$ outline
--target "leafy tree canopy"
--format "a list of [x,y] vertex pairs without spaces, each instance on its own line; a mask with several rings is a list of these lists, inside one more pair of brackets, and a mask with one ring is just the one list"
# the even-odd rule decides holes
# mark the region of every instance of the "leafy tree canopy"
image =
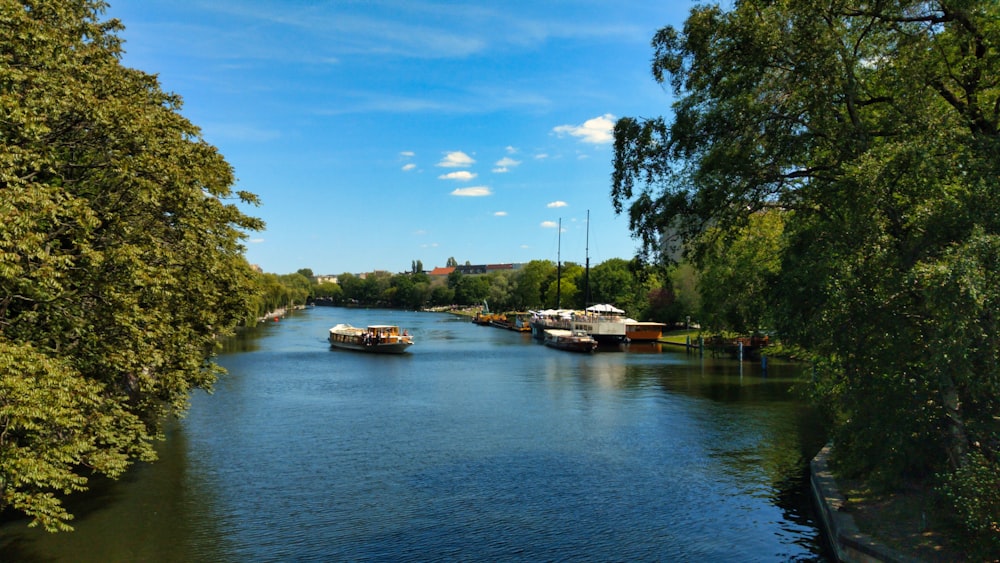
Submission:
[[809,347],[823,359],[815,390],[833,419],[835,453],[842,469],[888,483],[966,468],[970,456],[991,463],[996,477],[1000,447],[1000,345],[995,335],[1000,291],[993,268],[1000,251],[1000,135],[1000,4],[986,0],[861,2],[789,0],[737,0],[729,11],[712,5],[693,9],[683,28],[664,27],[654,36],[653,78],[670,85],[675,96],[672,119],[621,119],[616,125],[612,200],[618,211],[626,212],[647,256],[667,256],[676,240],[688,244],[698,262],[714,239],[702,235],[710,228],[725,237],[764,209],[777,209],[786,215],[779,270],[770,289],[772,315],[784,338]]
[[243,258],[243,232],[261,228],[263,223],[240,212],[235,202],[257,203],[253,194],[232,191],[233,171],[216,149],[202,140],[198,129],[180,115],[180,98],[161,90],[155,76],[121,66],[120,23],[100,20],[105,3],[95,0],[0,1],[0,333],[0,508],[21,511],[49,530],[70,528],[60,496],[85,488],[91,473],[118,476],[136,459],[152,459],[162,416],[183,410],[193,387],[210,387],[219,370],[210,360],[217,336],[229,333],[254,306],[259,279]]

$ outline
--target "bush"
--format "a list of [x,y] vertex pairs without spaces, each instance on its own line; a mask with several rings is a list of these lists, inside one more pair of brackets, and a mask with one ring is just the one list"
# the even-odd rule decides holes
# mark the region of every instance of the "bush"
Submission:
[[967,538],[971,555],[994,561],[1000,554],[1000,464],[990,460],[977,451],[969,455],[965,465],[952,473],[944,476],[941,491],[949,502],[956,525]]

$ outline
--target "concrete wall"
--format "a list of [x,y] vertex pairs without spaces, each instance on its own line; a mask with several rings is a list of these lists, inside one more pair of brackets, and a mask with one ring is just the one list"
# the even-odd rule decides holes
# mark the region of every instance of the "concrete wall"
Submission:
[[849,563],[919,563],[919,560],[907,557],[877,542],[872,538],[859,531],[853,518],[845,509],[845,499],[840,492],[835,480],[827,465],[830,449],[829,444],[815,456],[810,465],[811,473],[810,484],[826,536],[838,561]]

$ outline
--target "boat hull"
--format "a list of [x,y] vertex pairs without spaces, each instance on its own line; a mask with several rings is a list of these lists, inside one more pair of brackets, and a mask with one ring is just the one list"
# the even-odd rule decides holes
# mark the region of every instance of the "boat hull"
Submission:
[[577,331],[554,329],[545,330],[544,344],[549,347],[565,351],[585,353],[592,353],[597,349],[598,343],[595,339],[584,333]]
[[397,343],[375,344],[368,345],[356,343],[340,342],[330,341],[331,347],[340,349],[364,352],[380,354],[401,354],[406,352],[412,344],[412,342]]

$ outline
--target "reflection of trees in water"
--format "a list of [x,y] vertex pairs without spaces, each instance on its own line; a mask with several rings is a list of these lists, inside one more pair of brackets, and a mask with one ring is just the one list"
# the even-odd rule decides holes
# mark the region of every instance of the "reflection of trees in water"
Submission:
[[219,349],[219,353],[227,354],[234,353],[255,351],[259,349],[259,340],[263,335],[264,331],[263,328],[252,327],[239,329],[235,335],[220,339],[221,348]]

